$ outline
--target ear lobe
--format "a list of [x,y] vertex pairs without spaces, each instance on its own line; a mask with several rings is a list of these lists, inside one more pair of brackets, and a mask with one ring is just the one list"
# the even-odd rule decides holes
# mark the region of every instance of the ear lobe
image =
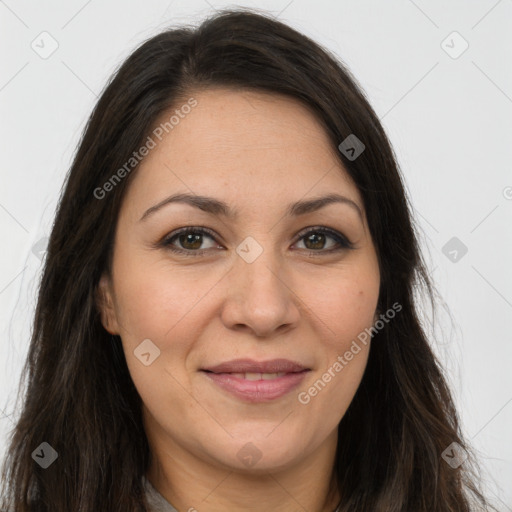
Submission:
[[100,314],[101,322],[103,326],[110,334],[115,335],[119,334],[119,330],[115,310],[112,290],[110,281],[107,275],[103,274],[101,277],[96,290],[96,305]]

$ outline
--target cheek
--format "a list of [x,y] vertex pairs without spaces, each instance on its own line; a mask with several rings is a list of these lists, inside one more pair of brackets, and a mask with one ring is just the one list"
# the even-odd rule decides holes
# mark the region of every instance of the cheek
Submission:
[[[188,395],[183,392],[183,385],[188,386],[183,372],[187,355],[193,345],[193,340],[197,338],[200,322],[197,316],[199,309],[194,307],[206,293],[207,289],[200,291],[199,284],[178,272],[173,272],[159,264],[147,265],[136,265],[132,262],[123,262],[120,257],[116,284],[117,309],[116,313],[120,324],[122,344],[130,374],[135,385],[144,402],[154,415],[158,415],[160,410],[172,410],[186,417],[186,407],[191,407]],[[149,357],[142,355],[149,352]]]
[[336,276],[332,276],[314,280],[314,284],[308,291],[308,300],[315,315],[322,321],[317,323],[323,334],[323,352],[317,378],[310,389],[305,390],[304,401],[311,400],[312,410],[317,409],[318,414],[325,414],[329,404],[337,404],[327,413],[338,420],[350,404],[359,385],[366,366],[371,342],[370,329],[374,324],[374,317],[378,301],[380,277],[374,265],[354,265],[337,272]]
[[309,302],[312,309],[323,322],[326,327],[326,331],[336,350],[340,351],[362,332],[373,324],[379,293],[379,276],[372,271],[357,272],[354,268],[352,273],[349,269],[346,273],[337,274],[336,279],[328,279],[318,282],[309,289]]
[[365,330],[370,328],[373,324],[379,289],[378,282],[373,278],[367,279],[338,279],[336,288],[332,286],[323,291],[316,288],[317,297],[323,297],[314,301],[314,311],[326,327],[322,331],[327,334],[324,340],[320,366],[314,379],[308,383],[309,387],[301,389],[301,393],[298,397],[299,403],[307,409],[312,416],[318,415],[324,418],[326,427],[330,428],[340,421],[352,401],[361,381],[368,360],[371,338]]
[[[116,314],[119,320],[123,347],[129,370],[133,380],[141,395],[148,398],[150,404],[160,393],[164,393],[166,401],[171,396],[182,394],[183,390],[179,384],[188,386],[186,373],[188,356],[204,329],[205,315],[204,306],[206,302],[205,298],[218,280],[219,276],[200,272],[193,266],[182,268],[171,267],[169,261],[163,258],[150,259],[146,257],[123,259],[124,254],[119,254],[117,262],[116,289],[117,307]],[[143,343],[152,348],[157,356],[149,366],[145,366],[137,356],[142,351]],[[150,339],[151,343],[144,341]]]
[[138,339],[153,338],[161,343],[168,339],[172,330],[177,329],[182,321],[187,323],[189,315],[207,292],[209,288],[208,281],[201,278],[190,269],[171,269],[169,262],[164,259],[151,260],[142,256],[138,258],[124,258],[121,254],[117,262],[116,290],[117,308],[116,314],[128,338]]

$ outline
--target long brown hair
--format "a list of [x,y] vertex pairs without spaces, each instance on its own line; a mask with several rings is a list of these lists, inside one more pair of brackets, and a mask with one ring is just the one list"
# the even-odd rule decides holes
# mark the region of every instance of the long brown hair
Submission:
[[[418,316],[420,308],[414,290],[424,290],[434,304],[436,293],[421,255],[410,206],[394,153],[378,118],[361,89],[344,65],[313,41],[284,24],[259,12],[242,9],[220,12],[196,27],[183,27],[162,32],[146,41],[123,63],[104,90],[89,119],[63,189],[49,241],[27,360],[21,377],[26,386],[21,413],[11,433],[9,450],[3,466],[4,484],[2,509],[14,512],[131,512],[147,510],[141,481],[149,466],[150,453],[142,422],[141,399],[130,377],[119,337],[109,335],[101,325],[97,304],[97,285],[103,270],[110,270],[115,227],[125,191],[137,169],[130,171],[102,198],[97,192],[143,145],[160,115],[179,105],[193,91],[216,86],[281,93],[300,101],[313,111],[325,129],[341,162],[361,192],[371,233],[378,255],[381,277],[378,311],[385,312],[397,301],[403,310],[373,337],[367,367],[355,397],[340,424],[333,482],[339,489],[342,512],[466,512],[474,509],[472,503],[490,507],[478,488],[471,457],[455,468],[440,456],[453,442],[468,453],[450,391]],[[365,144],[365,151],[356,159],[347,158],[337,147],[352,133]],[[58,459],[44,470],[32,455],[44,441],[58,453]]]

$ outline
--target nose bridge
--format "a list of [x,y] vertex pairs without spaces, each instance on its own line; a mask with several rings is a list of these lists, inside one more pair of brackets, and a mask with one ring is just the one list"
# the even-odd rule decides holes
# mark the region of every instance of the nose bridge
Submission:
[[279,253],[271,244],[271,236],[260,236],[258,241],[256,237],[248,236],[236,248],[237,257],[235,259],[232,270],[229,274],[228,296],[223,311],[223,320],[231,326],[243,324],[250,328],[258,335],[268,334],[282,325],[294,323],[298,320],[298,310],[293,300],[294,294],[290,291],[290,286],[286,281],[286,273],[282,266],[282,260]]
[[234,270],[238,280],[240,278],[244,294],[249,299],[253,298],[257,299],[260,293],[265,300],[283,300],[286,294],[283,290],[284,285],[283,281],[279,277],[280,273],[284,278],[284,272],[281,266],[280,256],[271,244],[271,235],[263,237],[258,235],[259,242],[253,236],[247,236],[239,245],[236,250],[238,257]]

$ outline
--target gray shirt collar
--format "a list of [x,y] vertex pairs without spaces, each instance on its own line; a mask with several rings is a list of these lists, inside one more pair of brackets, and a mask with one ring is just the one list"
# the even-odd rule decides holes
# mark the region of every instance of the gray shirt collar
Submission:
[[143,477],[143,483],[145,490],[146,494],[146,498],[150,507],[150,512],[178,512],[152,485],[146,477]]
[[[145,489],[147,501],[150,506],[150,512],[178,512],[152,485],[147,478],[143,477],[143,484]],[[335,512],[339,511],[339,505],[335,511]]]

